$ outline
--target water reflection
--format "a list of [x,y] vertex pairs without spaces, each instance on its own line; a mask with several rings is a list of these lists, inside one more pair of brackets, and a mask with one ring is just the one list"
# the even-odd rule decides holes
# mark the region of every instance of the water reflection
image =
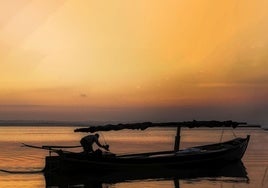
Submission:
[[[137,171],[129,171],[108,173],[100,175],[92,174],[64,174],[48,173],[44,174],[47,188],[57,187],[59,188],[76,187],[93,188],[113,187],[114,184],[119,184],[127,182],[128,185],[134,184],[136,188],[139,182],[154,181],[158,181],[157,186],[162,184],[158,182],[172,181],[173,183],[172,187],[177,188],[181,187],[180,182],[181,180],[191,182],[201,181],[203,180],[216,182],[249,183],[249,179],[247,175],[247,171],[242,162],[238,162],[219,168],[214,168],[212,167],[204,169],[205,168],[177,169],[166,169],[156,170],[144,169]],[[125,185],[124,187],[130,187]]]

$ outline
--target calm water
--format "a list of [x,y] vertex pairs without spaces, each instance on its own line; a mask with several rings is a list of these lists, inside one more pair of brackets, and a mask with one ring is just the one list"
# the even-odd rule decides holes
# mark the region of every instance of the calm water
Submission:
[[[74,127],[3,127],[0,127],[0,169],[21,172],[37,172],[35,173],[17,173],[11,174],[0,171],[0,187],[10,188],[19,187],[27,188],[58,187],[56,186],[48,186],[42,173],[38,173],[44,166],[44,159],[48,152],[41,150],[21,147],[21,143],[37,145],[79,145],[80,138],[86,134],[82,133],[73,133]],[[268,131],[264,131],[260,129],[236,129],[234,132],[225,128],[222,140],[227,140],[233,138],[234,134],[238,136],[242,136],[251,135],[250,143],[246,153],[243,159],[243,163],[246,168],[248,178],[224,177],[208,177],[176,180],[159,178],[157,179],[148,179],[114,183],[115,184],[95,183],[84,185],[82,181],[80,184],[72,185],[66,185],[66,187],[101,187],[105,188],[138,187],[158,187],[171,188],[175,187],[186,188],[210,188],[214,187],[223,188],[268,188]],[[142,152],[164,150],[172,149],[176,130],[172,129],[165,130],[159,129],[151,129],[144,131],[126,131],[103,133],[101,135],[101,142],[106,142],[110,144],[111,151],[118,154],[122,153]],[[181,148],[208,143],[220,142],[222,130],[216,129],[183,129],[181,141],[182,141]],[[78,147],[77,151],[81,150]]]

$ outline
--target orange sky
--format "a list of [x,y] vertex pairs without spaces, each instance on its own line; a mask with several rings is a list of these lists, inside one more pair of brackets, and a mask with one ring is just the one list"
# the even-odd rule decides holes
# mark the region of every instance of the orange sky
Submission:
[[56,119],[85,120],[89,119],[108,120],[166,120],[206,118],[244,118],[254,122],[266,122],[264,111],[268,109],[268,65],[267,61],[268,39],[268,2],[264,0],[226,0],[222,1],[202,0],[167,0],[163,1],[139,0],[92,1],[88,0],[11,0],[7,1],[1,0],[0,6],[0,119]]

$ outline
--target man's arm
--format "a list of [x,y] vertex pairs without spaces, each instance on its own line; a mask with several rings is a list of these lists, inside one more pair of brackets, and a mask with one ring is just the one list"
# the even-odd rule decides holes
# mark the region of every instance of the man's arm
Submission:
[[103,148],[104,146],[100,144],[98,138],[95,137],[95,142],[98,146]]
[[97,139],[96,137],[95,142],[98,146],[103,148],[107,151],[109,151],[109,145],[101,145],[99,142],[98,137]]

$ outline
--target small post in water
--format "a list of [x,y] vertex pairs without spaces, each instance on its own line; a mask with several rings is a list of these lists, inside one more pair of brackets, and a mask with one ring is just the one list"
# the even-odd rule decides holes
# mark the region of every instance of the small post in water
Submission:
[[180,145],[180,137],[181,127],[177,127],[177,133],[175,137],[174,151],[176,152],[179,151]]

